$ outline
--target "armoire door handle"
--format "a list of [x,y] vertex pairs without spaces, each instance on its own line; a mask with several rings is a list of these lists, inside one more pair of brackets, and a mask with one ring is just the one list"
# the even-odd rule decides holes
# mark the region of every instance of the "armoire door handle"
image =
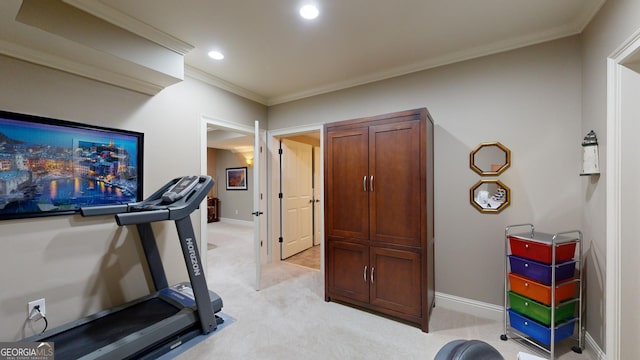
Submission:
[[373,285],[374,281],[374,272],[375,268],[373,266],[371,269],[371,282]]
[[366,184],[366,180],[367,176],[365,175],[363,178],[363,191],[366,192],[367,190]]
[[368,282],[367,281],[367,267],[366,265],[364,266],[363,277],[364,283]]
[[370,177],[370,191],[373,192],[374,190],[374,177],[372,174]]

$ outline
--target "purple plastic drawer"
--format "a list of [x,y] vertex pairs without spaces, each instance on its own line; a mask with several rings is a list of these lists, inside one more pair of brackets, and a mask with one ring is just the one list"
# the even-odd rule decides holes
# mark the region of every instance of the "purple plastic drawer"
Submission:
[[[552,266],[546,264],[523,258],[514,255],[510,255],[509,260],[512,272],[547,285],[550,285],[552,281]],[[568,279],[574,276],[575,262],[570,260],[564,263],[557,264],[556,273],[556,282]]]

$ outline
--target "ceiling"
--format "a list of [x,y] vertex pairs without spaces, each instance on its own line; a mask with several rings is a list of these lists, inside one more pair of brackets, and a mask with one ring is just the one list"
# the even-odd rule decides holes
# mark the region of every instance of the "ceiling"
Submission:
[[[202,80],[247,98],[269,106],[448,64],[556,39],[580,33],[606,0],[395,0],[134,0],[38,0],[64,4],[83,11],[137,35],[154,41],[159,37],[179,46],[179,53],[183,55],[185,74]],[[90,61],[116,62],[114,57],[99,60],[100,53],[86,46],[74,48],[72,42],[62,42],[59,36],[43,37],[44,33],[15,20],[23,0],[1,0],[0,5],[0,53],[17,54],[24,59],[43,58],[43,52],[30,54],[34,48],[47,46],[58,49],[57,58],[91,57]],[[320,16],[310,21],[299,17],[298,9],[309,2],[318,5]],[[213,60],[206,55],[211,50],[221,51],[226,57],[220,61]],[[173,79],[162,78],[158,82],[168,86]],[[66,67],[76,69],[77,65],[70,62]],[[65,70],[65,59],[58,68]]]
[[[503,51],[580,33],[606,0],[395,0],[168,0],[61,0],[134,32],[133,22],[143,23],[190,46],[184,55],[187,75],[196,76],[238,94],[267,105],[272,105]],[[310,21],[302,19],[298,14],[299,7],[307,3],[315,3],[320,11],[319,17]],[[211,49],[224,52],[225,60],[214,61],[206,55]],[[22,0],[3,0],[3,6],[12,11]],[[9,29],[19,38],[21,29]]]
[[238,153],[248,158],[253,158],[254,140],[254,136],[238,133],[219,128],[210,125],[208,126],[207,143],[207,147],[212,148],[228,150],[234,153]]
[[[488,0],[480,1],[458,0],[280,0],[185,0],[108,0],[108,5],[194,46],[184,57],[187,65],[253,93],[265,104],[275,104],[459,61],[580,33],[605,0]],[[301,4],[316,3],[320,11],[319,17],[311,21],[304,20],[297,14]],[[225,60],[213,61],[206,54],[216,48],[225,54]]]

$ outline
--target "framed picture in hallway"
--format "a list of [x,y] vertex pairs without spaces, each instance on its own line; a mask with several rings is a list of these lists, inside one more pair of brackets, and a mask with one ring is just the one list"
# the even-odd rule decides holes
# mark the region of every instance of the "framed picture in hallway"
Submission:
[[226,168],[226,190],[247,190],[247,167],[240,167],[236,168]]

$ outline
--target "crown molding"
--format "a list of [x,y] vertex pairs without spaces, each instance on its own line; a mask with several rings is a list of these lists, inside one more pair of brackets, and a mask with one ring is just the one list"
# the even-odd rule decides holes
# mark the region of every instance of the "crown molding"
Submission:
[[585,8],[582,13],[577,16],[573,24],[573,28],[574,27],[578,33],[581,33],[588,25],[600,10],[604,4],[605,4],[606,0],[600,0],[598,3],[594,4],[594,6],[590,8]]
[[187,43],[138,20],[115,9],[98,0],[61,0],[70,5],[135,34],[160,45],[181,55],[185,55],[195,47]]
[[371,83],[452,64],[530,46],[574,35],[579,34],[580,30],[576,28],[575,24],[571,24],[535,34],[530,36],[519,37],[497,42],[483,46],[469,48],[459,51],[450,53],[440,57],[433,58],[406,66],[399,67],[336,83],[286,95],[269,98],[267,105],[270,106],[280,104],[359,86]]
[[268,106],[276,105],[349,88],[392,78],[442,66],[508,51],[579,34],[585,29],[607,0],[601,0],[578,15],[572,23],[544,31],[531,35],[509,39],[478,47],[467,49],[424,61],[352,79],[285,95],[269,98],[267,102]]
[[155,95],[166,87],[182,80],[155,72],[151,76],[139,70],[137,75],[134,71],[127,74],[122,74],[111,69],[73,60],[47,52],[38,50],[0,39],[0,53],[15,58],[36,64],[106,83],[149,95]]
[[199,80],[208,84],[227,91],[237,95],[264,105],[268,105],[267,99],[263,96],[239,86],[205,72],[191,66],[185,65],[185,75],[195,79]]

